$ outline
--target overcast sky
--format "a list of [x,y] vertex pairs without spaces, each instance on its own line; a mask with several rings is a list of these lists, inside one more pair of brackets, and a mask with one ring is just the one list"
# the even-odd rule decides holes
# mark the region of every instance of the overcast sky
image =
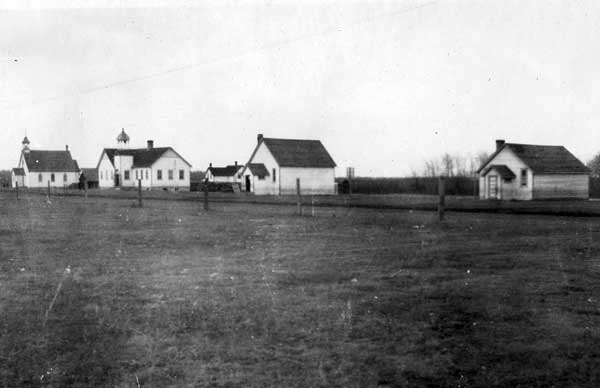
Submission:
[[89,1],[87,8],[52,8],[51,2],[29,2],[27,8],[9,9],[14,3],[0,3],[0,126],[0,169],[16,167],[23,136],[27,134],[35,149],[63,149],[67,143],[81,167],[95,167],[103,147],[116,147],[116,137],[123,127],[131,137],[131,147],[144,146],[147,139],[153,139],[156,146],[172,146],[197,169],[247,161],[255,145],[257,132],[269,137],[321,139],[339,166],[338,175],[348,166],[355,166],[357,175],[397,176],[423,170],[424,160],[446,153],[467,155],[493,150],[496,137],[512,142],[564,145],[585,162],[600,150],[600,6],[597,1],[309,1],[170,2],[168,7],[158,1]]

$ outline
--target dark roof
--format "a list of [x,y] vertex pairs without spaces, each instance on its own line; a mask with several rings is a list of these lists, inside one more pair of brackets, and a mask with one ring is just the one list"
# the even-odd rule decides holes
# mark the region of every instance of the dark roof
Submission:
[[25,174],[24,169],[22,168],[13,168],[12,171],[16,176],[24,176]]
[[265,165],[261,163],[250,163],[252,164],[248,164],[248,168],[249,168],[253,175],[263,178],[270,175]]
[[589,170],[586,166],[564,147],[560,146],[535,145],[511,143],[506,143],[496,151],[481,167],[478,172],[482,171],[503,149],[508,148],[531,169],[534,173],[541,174],[588,174]]
[[99,181],[98,176],[98,170],[95,168],[82,168],[81,172],[84,177],[85,175],[86,181],[91,182],[95,182]]
[[234,176],[242,166],[240,165],[229,165],[225,167],[210,167],[209,166],[208,171],[210,171],[213,176]]
[[76,161],[72,157],[70,151],[48,151],[32,150],[28,152],[22,152],[29,171],[34,172],[79,172],[79,168]]
[[491,170],[494,169],[498,172],[503,179],[508,180],[514,179],[516,176],[508,166],[504,165],[491,165],[484,169],[484,175]]
[[325,168],[332,168],[337,166],[323,145],[319,140],[304,140],[286,139],[264,138],[262,140],[274,157],[280,167],[302,167]]
[[114,155],[126,155],[133,156],[133,168],[140,168],[151,167],[166,151],[171,150],[183,160],[186,164],[191,165],[170,147],[157,147],[155,148],[125,149],[105,148],[104,150],[109,158],[114,167]]

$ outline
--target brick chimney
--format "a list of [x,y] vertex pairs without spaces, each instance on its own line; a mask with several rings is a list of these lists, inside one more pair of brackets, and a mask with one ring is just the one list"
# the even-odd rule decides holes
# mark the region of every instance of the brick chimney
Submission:
[[153,140],[147,140],[147,148],[148,150],[152,150],[153,148]]
[[66,152],[67,151],[69,151],[69,147],[67,144],[65,147]]
[[497,140],[496,141],[496,150],[499,150],[503,145],[504,147],[505,141],[506,140],[499,139]]
[[261,142],[263,138],[263,134],[258,134],[257,137],[257,142],[259,143]]

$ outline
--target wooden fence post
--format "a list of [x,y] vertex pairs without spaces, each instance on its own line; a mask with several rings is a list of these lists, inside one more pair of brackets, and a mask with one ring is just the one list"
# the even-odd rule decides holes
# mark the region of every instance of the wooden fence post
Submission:
[[205,182],[204,187],[204,210],[207,211],[209,210],[209,206],[208,201],[209,197],[208,190],[208,182]]
[[300,178],[298,178],[296,179],[297,197],[297,207],[298,215],[302,215],[301,202],[301,195]]
[[47,195],[49,199],[50,197],[50,192],[51,194],[50,187],[50,181],[48,181],[47,184]]
[[438,182],[438,195],[439,193],[438,211],[439,221],[443,221],[444,220],[445,202],[445,180],[443,176],[440,176]]
[[142,206],[143,208],[142,195],[142,186],[141,179],[138,179],[138,201],[140,209]]
[[16,199],[19,200],[19,186],[18,181],[15,181],[16,195]]

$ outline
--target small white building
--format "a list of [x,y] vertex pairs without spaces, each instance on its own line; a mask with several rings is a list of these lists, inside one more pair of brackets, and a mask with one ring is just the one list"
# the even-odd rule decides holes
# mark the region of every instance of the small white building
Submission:
[[496,140],[496,152],[478,169],[480,199],[520,200],[572,198],[581,199],[589,199],[589,169],[563,146],[554,146],[506,143],[502,140]]
[[129,137],[123,129],[117,138],[118,148],[104,148],[97,165],[99,184],[99,188],[128,187],[138,187],[138,180],[145,189],[155,188],[182,190],[190,190],[190,173],[191,165],[171,147],[154,147],[152,140],[147,140],[147,148],[128,149]]
[[49,150],[32,150],[29,148],[30,142],[26,136],[22,142],[22,149],[17,168],[12,168],[11,179],[12,188],[19,184],[19,187],[38,188],[50,186],[53,187],[66,187],[79,182],[80,169],[77,163],[72,157],[68,147],[63,151]]
[[241,172],[245,166],[239,165],[236,161],[233,165],[229,165],[225,167],[213,167],[211,162],[205,173],[205,179],[211,182],[218,182],[235,183],[239,182]]
[[283,195],[296,193],[296,180],[300,180],[301,193],[306,194],[335,194],[335,170],[336,164],[320,140],[303,140],[266,138],[260,133],[257,137],[257,144],[248,162],[241,173],[242,181],[242,190],[260,195]]

